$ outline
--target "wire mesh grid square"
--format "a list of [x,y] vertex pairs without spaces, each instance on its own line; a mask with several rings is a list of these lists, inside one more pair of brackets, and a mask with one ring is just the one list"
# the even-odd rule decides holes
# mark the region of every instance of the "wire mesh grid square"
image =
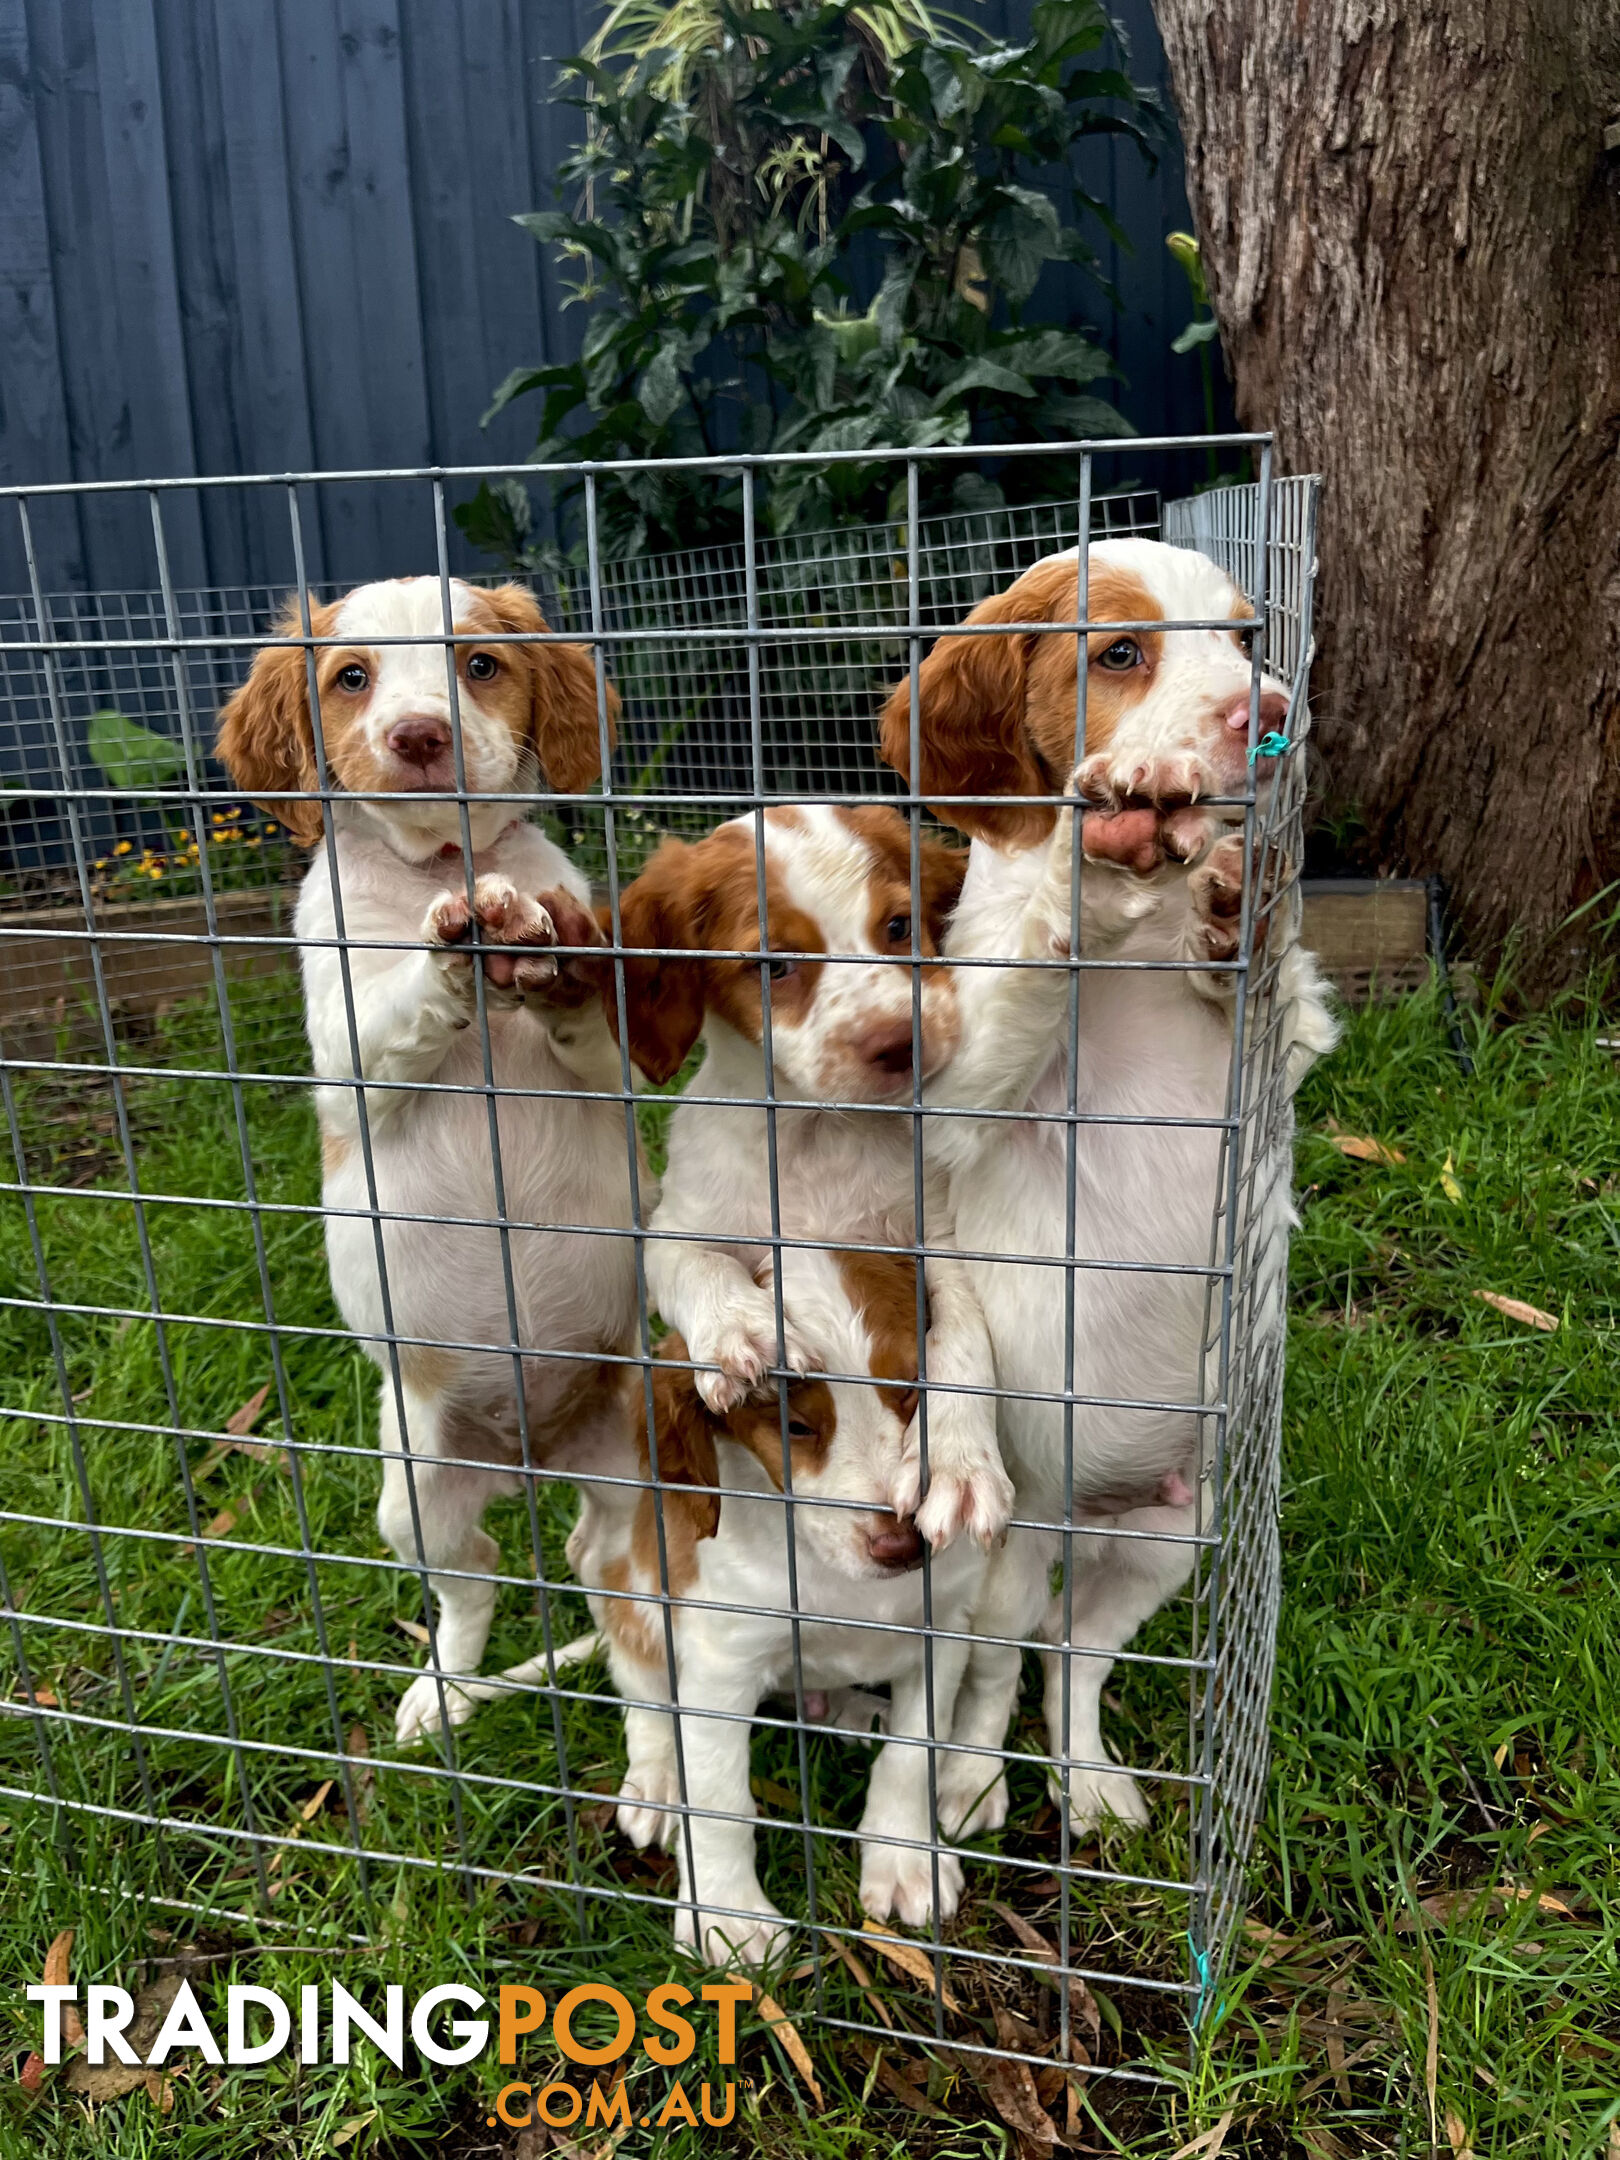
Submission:
[[[536,1099],[491,1061],[492,994],[474,969],[483,1140],[459,1209],[412,1219],[379,1196],[351,975],[368,942],[335,921],[350,1058],[321,1076],[354,1107],[366,1198],[343,1217],[373,1251],[382,1317],[357,1333],[336,1316],[319,1242],[326,1217],[292,912],[308,860],[337,877],[334,830],[347,812],[321,757],[324,837],[308,858],[285,831],[295,804],[250,805],[211,756],[215,717],[293,592],[308,626],[321,595],[302,574],[304,526],[320,487],[368,481],[432,496],[439,560],[420,566],[450,609],[446,491],[479,476],[423,472],[230,482],[286,495],[290,575],[280,588],[176,591],[163,542],[167,483],[147,485],[155,578],[147,593],[27,593],[0,604],[6,833],[0,1074],[8,1129],[9,1352],[0,1594],[18,1678],[0,1720],[0,1790],[13,1800],[163,1831],[179,1902],[286,1919],[314,1897],[368,1899],[381,1869],[453,1869],[472,1889],[550,1898],[551,1925],[590,1931],[605,1906],[679,1913],[678,1865],[626,1845],[608,1820],[627,1745],[601,1633],[615,1605],[666,1664],[678,1791],[666,1797],[663,1837],[703,1902],[691,1831],[726,1815],[689,1791],[689,1756],[711,1730],[750,1733],[758,1877],[794,1929],[779,1941],[804,2010],[876,2039],[893,2019],[950,2044],[1137,2075],[1154,2039],[1202,2013],[1234,1930],[1263,1782],[1279,1577],[1277,1508],[1291,1120],[1279,958],[1300,852],[1304,757],[1279,757],[1229,810],[1247,836],[1226,1097],[1203,1122],[1216,1153],[1207,1244],[1199,1392],[1178,1407],[1202,1435],[1190,1581],[1116,1660],[1115,1747],[1139,1774],[1153,1821],[1130,1834],[1073,1835],[1062,1797],[1074,1776],[1025,1693],[983,1771],[1011,1780],[1006,1829],[963,1838],[940,1822],[938,1664],[975,1639],[971,1610],[933,1610],[939,1558],[923,1551],[916,1618],[885,1634],[921,1643],[926,1730],[888,1743],[927,1762],[927,1823],[917,1840],[934,1895],[960,1869],[966,1890],[956,1918],[888,1928],[929,1955],[933,1988],[885,2008],[838,1947],[862,1942],[860,1805],[883,1699],[819,1686],[797,1582],[805,1512],[844,1505],[795,1496],[783,1278],[794,1247],[777,1192],[780,1086],[738,1106],[765,1121],[774,1281],[783,1578],[733,1608],[739,1632],[785,1609],[795,1664],[775,1698],[726,1710],[682,1698],[662,1434],[628,1484],[650,1495],[656,1586],[596,1576],[595,1623],[570,1564],[580,1471],[531,1446],[524,1382],[539,1358],[628,1375],[625,1416],[653,1422],[663,1328],[645,1278],[672,1103],[702,1099],[703,1073],[639,1093],[626,1040],[611,1078],[540,1091],[619,1123],[631,1212],[593,1235],[619,1239],[634,1324],[582,1349],[547,1341],[518,1310],[513,1236],[584,1237],[580,1221],[536,1225],[501,1143],[507,1105]],[[505,808],[540,820],[606,903],[611,1017],[629,1035],[623,897],[659,840],[741,817],[759,849],[769,806],[883,804],[907,836],[914,893],[927,807],[876,754],[875,712],[943,630],[1079,535],[1153,537],[1209,554],[1256,606],[1252,744],[1262,664],[1289,684],[1288,740],[1306,734],[1316,484],[1272,477],[1268,440],[1244,437],[1260,480],[1181,500],[1103,489],[1093,473],[1120,445],[1074,450],[1071,499],[953,516],[918,516],[920,457],[899,458],[913,513],[886,526],[782,539],[625,563],[588,559],[540,595],[550,625],[591,651],[604,744],[611,676],[623,711],[605,783],[574,797],[515,787]],[[402,1359],[470,1354],[505,1357],[513,1420],[488,1460],[507,1474],[495,1558],[447,1563],[423,1517],[435,1455],[410,1438]],[[492,1582],[500,1599],[476,1719],[451,1721],[437,1588]],[[443,1239],[444,1325],[411,1328],[392,1310],[387,1223]],[[1069,1285],[1065,1369],[1046,1378],[1070,1455],[1091,1401],[1074,1381],[1074,1305],[1088,1229],[1071,1202],[1061,1251],[1020,1256]],[[505,1292],[484,1333],[457,1306],[453,1233],[494,1239]],[[932,1114],[921,1086],[896,1111],[913,1131],[917,1209],[889,1251],[923,1279],[939,1255],[921,1207]],[[411,1534],[379,1548],[372,1527],[379,1417],[403,1469]],[[1069,1612],[1108,1528],[1082,1546],[1071,1507],[1035,1525],[1056,1543],[1055,1605]],[[426,1643],[439,1730],[396,1748],[392,1708]],[[929,1298],[917,1289],[915,1386],[926,1492]],[[472,848],[455,664],[448,667],[458,779],[447,800]],[[1088,1112],[1078,1101],[1043,1114],[1062,1133],[1070,1192]],[[1084,967],[1064,960],[1072,1072]],[[927,964],[908,921],[915,1050]],[[969,2015],[1001,1987],[1018,2009],[1011,2026]],[[844,1642],[864,1624],[858,1602],[818,1624]],[[607,469],[553,472],[593,496]],[[718,1478],[719,1509],[762,1498]],[[771,962],[757,963],[769,1046]],[[454,652],[448,613],[427,642]]]

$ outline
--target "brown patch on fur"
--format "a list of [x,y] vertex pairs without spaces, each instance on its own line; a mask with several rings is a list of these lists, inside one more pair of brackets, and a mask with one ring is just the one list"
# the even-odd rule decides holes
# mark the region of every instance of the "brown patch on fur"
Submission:
[[[879,952],[910,953],[910,935],[891,940],[886,933],[889,920],[911,915],[910,827],[901,813],[878,804],[838,810],[838,816],[867,846],[874,859],[869,925],[870,940]],[[922,836],[918,848],[919,885],[923,911],[919,949],[925,956],[936,956],[942,948],[946,929],[960,893],[967,866],[968,852]]]
[[462,1354],[449,1349],[427,1344],[405,1344],[398,1348],[399,1367],[402,1381],[416,1392],[425,1395],[442,1395],[457,1377]]
[[[670,1593],[679,1594],[690,1588],[696,1574],[695,1543],[717,1533],[722,1505],[716,1493],[683,1488],[718,1486],[719,1474],[711,1416],[698,1393],[692,1371],[676,1365],[656,1365],[652,1374],[653,1411],[657,1435],[657,1472],[662,1487]],[[655,1492],[649,1489],[639,1505],[632,1534],[632,1551],[638,1570],[653,1582],[659,1581]],[[645,1474],[652,1474],[646,1415],[646,1391],[639,1390],[637,1417],[638,1458]],[[684,1359],[689,1355],[681,1336],[670,1335],[661,1349],[663,1358]]]
[[[1077,689],[1075,639],[1062,633],[1010,632],[1000,635],[941,638],[922,664],[919,676],[919,791],[925,795],[1058,794],[1074,762]],[[1096,630],[1088,635],[1086,750],[1106,749],[1124,711],[1148,694],[1162,642],[1154,632],[1139,636],[1147,666],[1119,673],[1101,669],[1096,660],[1116,639],[1114,632]],[[968,625],[1074,619],[1078,604],[1078,573],[1073,559],[1042,563],[971,611]],[[1057,813],[1050,807],[940,804],[936,814],[963,831],[1005,847],[1028,847],[1050,836]],[[1137,574],[1099,563],[1089,574],[1088,617],[1093,622],[1162,620],[1164,611]],[[910,779],[910,681],[893,690],[880,715],[880,745],[885,760]]]
[[[762,946],[754,833],[746,827],[725,826],[694,845],[668,839],[621,897],[621,922],[625,947],[669,948],[676,953],[757,952]],[[672,1078],[690,1052],[711,1009],[753,1042],[763,1040],[763,1006],[758,962],[746,959],[627,958],[624,963],[631,1057],[655,1083]],[[789,901],[778,876],[767,862],[767,949],[777,953],[816,954],[825,948],[816,922]],[[809,959],[772,987],[772,1014],[791,1021],[808,1007],[820,967]],[[608,1018],[617,1036],[617,1002],[608,994]]]
[[852,1304],[859,1311],[872,1344],[870,1369],[874,1377],[904,1383],[878,1390],[885,1404],[908,1425],[917,1403],[918,1351],[918,1262],[909,1256],[856,1247],[839,1250],[835,1256],[840,1277]]
[[640,1665],[663,1667],[665,1662],[661,1623],[656,1605],[636,1599],[632,1593],[630,1562],[621,1556],[604,1564],[599,1582],[605,1591],[621,1593],[604,1599],[604,1629],[617,1646]]
[[[312,847],[321,837],[323,822],[320,802],[261,801],[264,790],[315,791],[319,786],[307,692],[307,649],[284,646],[259,652],[247,680],[222,708],[217,754],[242,792],[281,823],[299,844]],[[310,611],[310,635],[331,636],[338,610],[338,603],[314,603]],[[289,603],[276,627],[278,637],[297,637],[305,634],[297,600]]]
[[341,1169],[351,1156],[354,1143],[349,1136],[331,1131],[323,1131],[321,1139],[323,1167],[326,1174],[330,1175]]
[[[836,1433],[837,1411],[830,1386],[823,1379],[795,1379],[788,1387],[788,1454],[794,1485],[821,1470]],[[721,1427],[726,1437],[751,1451],[779,1490],[783,1490],[782,1422],[779,1398],[775,1395],[747,1400],[728,1411]]]

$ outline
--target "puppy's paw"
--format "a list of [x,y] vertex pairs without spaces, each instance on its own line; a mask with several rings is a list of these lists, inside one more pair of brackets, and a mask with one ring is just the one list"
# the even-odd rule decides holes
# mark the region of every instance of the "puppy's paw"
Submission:
[[[872,1919],[882,1921],[894,1916],[907,1926],[923,1927],[935,1919],[935,1856],[925,1848],[887,1844],[863,1837],[859,1894],[862,1907]],[[964,1884],[963,1868],[954,1855],[942,1852],[937,1857],[939,1894],[937,1916],[941,1922],[954,1916],[959,1907]]]
[[791,1924],[754,1883],[719,1901],[732,1909],[724,1912],[704,1911],[700,1920],[689,1903],[683,1903],[676,1916],[675,1937],[677,1948],[709,1965],[720,1968],[736,1965],[758,1967],[770,1964],[786,1952],[792,1933]]
[[941,1828],[948,1837],[965,1840],[1000,1829],[1006,1823],[1009,1807],[1009,1793],[1004,1769],[991,1756],[949,1751],[940,1757],[936,1788]]
[[[719,1372],[701,1371],[695,1375],[698,1392],[713,1413],[721,1415],[760,1389],[766,1374],[779,1362],[775,1300],[768,1291],[754,1290],[729,1299],[706,1327],[694,1330],[687,1342],[694,1364],[719,1367]],[[785,1322],[782,1345],[788,1370],[801,1374],[811,1369],[812,1356],[789,1322]]]
[[638,1758],[629,1763],[619,1791],[616,1815],[617,1828],[639,1850],[653,1845],[667,1850],[677,1833],[679,1819],[674,1810],[680,1799],[677,1766],[673,1757]]
[[[586,950],[558,960],[553,978],[538,989],[536,1001],[549,1009],[567,1010],[585,1006],[612,988],[611,964],[591,958]],[[603,935],[591,910],[564,888],[552,888],[540,894],[538,903],[552,921],[557,946],[591,948],[604,945]]]
[[[1071,1833],[1077,1840],[1108,1831],[1133,1830],[1146,1826],[1152,1817],[1134,1777],[1127,1770],[1071,1769],[1068,1781],[1068,1805]],[[1048,1786],[1055,1803],[1062,1805],[1063,1783],[1061,1774],[1055,1770],[1048,1772]]]
[[465,893],[443,892],[431,903],[423,928],[424,939],[435,952],[443,979],[469,1001],[472,995],[472,958],[479,951],[489,1001],[499,1006],[517,1005],[531,992],[543,990],[557,975],[557,960],[547,949],[558,941],[552,917],[538,899],[522,894],[507,878],[487,874],[477,880],[470,908]]
[[[399,1746],[415,1745],[441,1729],[440,1676],[431,1670],[418,1675],[405,1690],[396,1709],[395,1738]],[[442,1680],[444,1709],[452,1728],[462,1725],[474,1714],[480,1699],[463,1691],[446,1675]]]
[[925,1496],[921,1490],[921,1452],[918,1426],[915,1421],[906,1438],[906,1452],[892,1502],[897,1515],[914,1517],[917,1529],[937,1554],[963,1533],[987,1550],[1004,1533],[1014,1508],[1015,1490],[992,1437],[989,1445],[959,1450],[950,1446],[943,1433],[931,1436],[928,1489]]

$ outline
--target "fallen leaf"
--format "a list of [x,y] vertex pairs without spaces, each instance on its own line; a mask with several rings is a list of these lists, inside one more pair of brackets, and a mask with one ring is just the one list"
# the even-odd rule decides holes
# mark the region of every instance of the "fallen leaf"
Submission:
[[1333,1145],[1343,1154],[1354,1159],[1391,1165],[1403,1164],[1406,1159],[1403,1153],[1372,1137],[1345,1133],[1329,1122],[1329,1136]]
[[1235,2110],[1229,2108],[1211,2129],[1185,2144],[1170,2156],[1170,2160],[1193,2160],[1194,2155],[1204,2155],[1206,2160],[1215,2160],[1224,2143],[1226,2135],[1234,2118]]
[[1295,2134],[1311,2160],[1341,2160],[1347,2149],[1332,2132],[1322,2125],[1303,2125],[1296,2125]]
[[1471,1887],[1435,1892],[1419,1901],[1418,1914],[1403,1912],[1395,1921],[1395,1931],[1400,1934],[1411,1934],[1419,1931],[1427,1921],[1443,1927],[1481,1915],[1492,1915],[1502,1911],[1502,1892],[1487,1886],[1476,1885]]
[[1455,2160],[1473,2160],[1467,2128],[1455,2113],[1448,2108],[1444,2117],[1444,2126]]
[[[1022,1946],[1044,1961],[1055,1965],[1061,1963],[1056,1947],[1049,1943],[1034,1926],[1012,1908],[992,1899],[990,1905],[1007,1923]],[[1089,2030],[1094,2045],[1100,2041],[1101,2017],[1096,2001],[1083,1978],[1071,1972],[1068,1982],[1071,2015]]]
[[17,1689],[15,1699],[24,1703],[31,1703],[36,1706],[52,1708],[59,1707],[59,1700],[55,1691],[47,1686],[38,1686],[31,1691],[26,1687]]
[[211,1539],[226,1535],[236,1528],[241,1517],[251,1509],[254,1497],[251,1486],[245,1493],[234,1498],[219,1510],[203,1530],[203,1537]]
[[1546,1332],[1556,1331],[1560,1324],[1558,1317],[1525,1301],[1480,1288],[1472,1293],[1475,1299],[1486,1304],[1506,1317]]
[[[116,2098],[146,2086],[149,2074],[143,2059],[131,2064],[112,2061],[94,2067],[81,2055],[68,2065],[64,2081],[69,2091],[97,2103]],[[133,2053],[139,2058],[147,2056],[182,1983],[182,1973],[175,1971],[163,1975],[135,1995],[135,2016],[124,2034]]]
[[913,2112],[930,2119],[948,2122],[952,2119],[947,2112],[930,2101],[924,2091],[907,2080],[901,2071],[885,2058],[880,2057],[876,2071],[877,2081],[890,2095]]
[[329,2141],[333,2146],[341,2146],[352,2141],[363,2130],[376,2120],[380,2110],[372,2109],[363,2115],[350,2118],[331,2133]]
[[1429,2113],[1431,2146],[1438,2143],[1437,2087],[1440,2023],[1437,1987],[1433,1963],[1426,1944],[1420,1940],[1426,1981],[1428,2028],[1425,2058],[1425,2089]]
[[[1053,2152],[1059,2142],[1057,2128],[1041,2103],[1029,2065],[1019,2059],[975,2057],[972,2066],[1000,2119],[1018,2135],[1021,2151]],[[994,2010],[998,2041],[1004,2049],[1022,2045],[1016,2022],[999,2003]]]
[[264,1407],[269,1391],[268,1382],[226,1419],[224,1430],[237,1439],[250,1433]]
[[1455,1167],[1452,1153],[1448,1151],[1440,1176],[1440,1184],[1445,1197],[1451,1204],[1456,1205],[1461,1203],[1463,1195],[1461,1186],[1455,1175]]
[[1507,1743],[1503,1743],[1493,1751],[1493,1762],[1496,1769],[1501,1770],[1507,1758],[1509,1750]]
[[796,2027],[777,2003],[756,1985],[754,1989],[754,2006],[761,2020],[767,2024],[782,2046],[813,2099],[818,2111],[825,2106],[823,2093],[815,2073],[812,2059]]
[[1326,2013],[1328,2028],[1325,2038],[1325,2052],[1337,2094],[1343,2106],[1348,2109],[1352,2103],[1352,2093],[1347,2072],[1346,2053],[1343,2036],[1348,1995],[1347,1981],[1340,1977],[1332,1983],[1326,1996]]
[[148,2070],[144,2080],[145,2088],[154,2105],[164,2114],[172,2113],[174,2105],[173,2077],[156,2070]]
[[[69,1928],[59,1932],[50,1945],[45,1958],[43,1979],[46,1986],[66,1986],[71,1983],[70,1954],[76,1930]],[[86,2036],[76,2005],[64,2003],[62,2007],[61,2029],[65,2041],[70,2048],[78,2049],[84,2047]]]
[[[875,1952],[933,1993],[936,1977],[933,1961],[913,1943],[889,1934],[876,1922],[868,1917],[863,1923],[863,1935]],[[960,2015],[961,2006],[947,1986],[941,1986],[940,1993],[944,2007]]]
[[1245,1918],[1244,1933],[1263,1946],[1258,1962],[1263,1969],[1314,1946],[1278,1928],[1272,1927],[1254,1918]]
[[881,1997],[874,1992],[875,1984],[872,1975],[846,1942],[840,1938],[830,1936],[824,1939],[834,1953],[841,1958],[852,1974],[870,2006],[885,2026],[893,2030],[893,2020]]
[[[351,1780],[355,1821],[363,1827],[368,1818],[370,1794],[377,1774],[368,1761]],[[369,1741],[364,1727],[359,1722],[350,1726],[346,1739],[346,1753],[351,1757],[369,1757]]]
[[423,1645],[428,1645],[430,1641],[429,1631],[423,1624],[397,1617],[393,1623],[411,1639]]
[[1620,2116],[1610,2123],[1606,2146],[1606,2160],[1620,2160]]
[[334,1780],[328,1778],[300,1809],[300,1822],[308,1823],[320,1812],[333,1788]]
[[19,2074],[19,2083],[26,2092],[32,2093],[38,2090],[46,2066],[42,2057],[36,2053],[29,2053]]

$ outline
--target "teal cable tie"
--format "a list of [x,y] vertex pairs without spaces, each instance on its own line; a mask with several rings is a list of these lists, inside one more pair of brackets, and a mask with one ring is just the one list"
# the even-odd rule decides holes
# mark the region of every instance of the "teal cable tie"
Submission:
[[1284,755],[1293,747],[1292,741],[1283,734],[1274,731],[1267,734],[1254,744],[1247,752],[1247,763],[1252,768],[1259,757],[1275,758]]

